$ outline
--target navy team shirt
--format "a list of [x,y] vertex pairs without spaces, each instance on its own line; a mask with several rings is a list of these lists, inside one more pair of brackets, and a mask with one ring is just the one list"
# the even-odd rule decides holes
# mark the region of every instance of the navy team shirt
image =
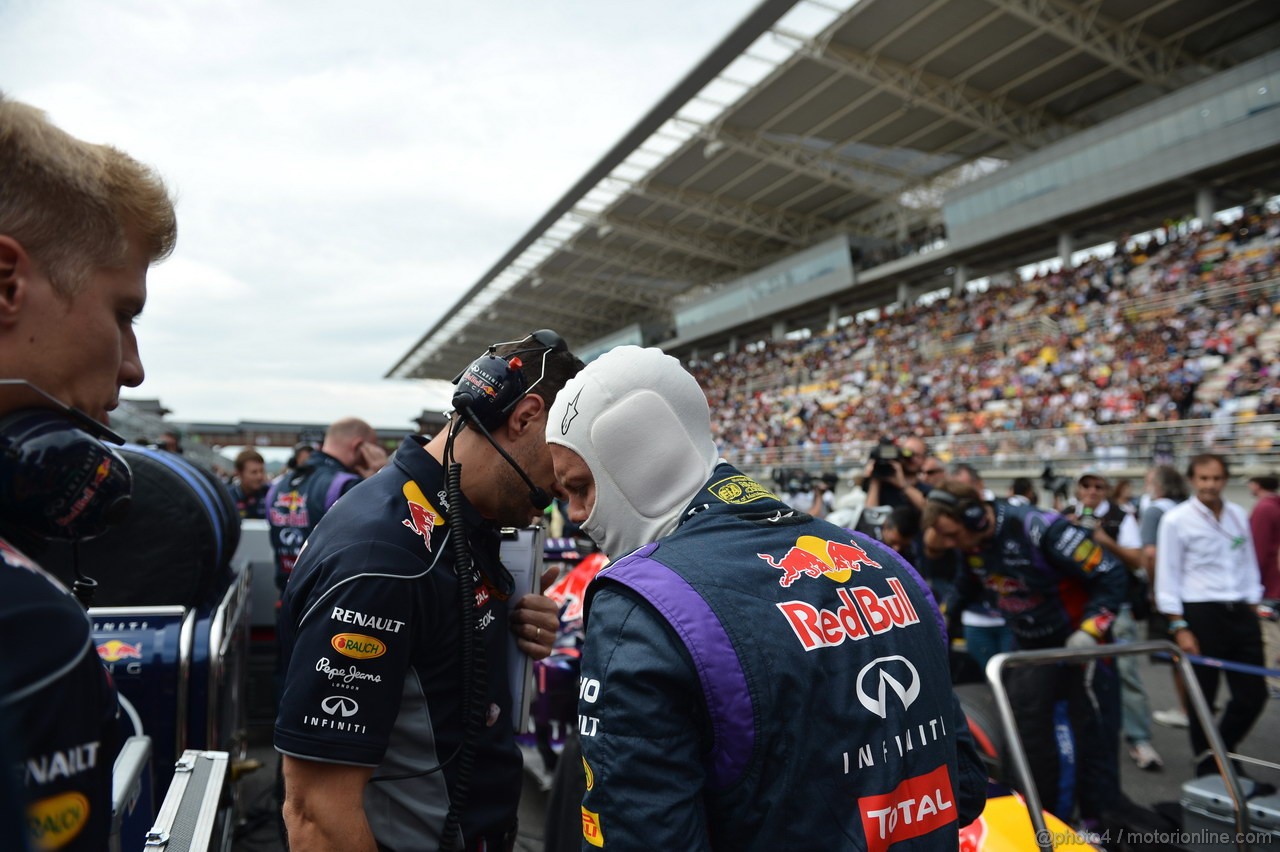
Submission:
[[[473,559],[493,577],[498,561],[499,534],[467,503],[451,512],[444,495],[444,469],[422,448],[422,438],[408,437],[387,467],[357,486],[325,515],[303,549],[283,596],[282,631],[286,677],[274,738],[278,752],[308,760],[376,767],[365,793],[365,811],[378,846],[386,850],[436,849],[454,786],[462,731],[459,605],[451,537],[459,533],[454,518],[462,517]],[[487,725],[481,729],[462,827],[469,846],[479,838],[497,837],[514,827],[523,766],[514,738],[507,681],[508,607],[476,571],[477,649],[484,647],[488,688]]]
[[12,745],[6,752],[19,761],[11,769],[22,792],[30,848],[96,851],[107,849],[111,820],[111,772],[117,749],[116,694],[92,642],[92,627],[86,612],[69,591],[4,538],[0,536],[0,647],[5,649],[0,661],[0,734]]

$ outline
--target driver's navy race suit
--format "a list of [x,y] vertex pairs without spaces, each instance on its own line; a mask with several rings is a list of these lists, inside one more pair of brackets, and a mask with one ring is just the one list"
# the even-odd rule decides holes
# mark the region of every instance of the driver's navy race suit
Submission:
[[[984,586],[996,594],[997,604],[1021,649],[1062,647],[1073,632],[1081,628],[1101,641],[1108,637],[1110,625],[1125,598],[1128,581],[1125,569],[1090,539],[1088,531],[1058,514],[998,499],[991,502],[995,513],[995,532],[977,551],[962,554],[960,571],[944,608],[949,619],[955,620],[966,605],[982,598]],[[1104,659],[1095,665],[1016,667],[1008,670],[1007,683],[1038,789],[1047,808],[1064,819],[1070,818],[1073,803],[1078,799],[1083,816],[1097,819],[1119,798],[1118,766],[1119,694],[1114,659]]]
[[583,810],[584,849],[662,850],[955,850],[960,828],[978,816],[985,801],[986,777],[950,683],[946,638],[935,604],[920,578],[889,549],[872,539],[797,512],[725,463],[696,494],[676,531],[605,568],[591,587],[579,702],[581,744],[587,781]]
[[[500,533],[468,504],[450,508],[444,498],[444,470],[413,436],[404,441],[391,462],[329,511],[308,540],[284,593],[281,617],[286,676],[274,738],[277,751],[307,760],[376,767],[364,794],[365,813],[380,851],[436,850],[457,780],[462,727],[460,650],[461,624],[452,542],[461,516],[476,566],[496,577]],[[507,666],[509,636],[507,606],[479,576],[476,582],[477,652],[483,650],[488,688],[487,725],[478,729],[466,808],[460,817],[467,849],[504,849],[514,833],[522,770],[511,718]]]

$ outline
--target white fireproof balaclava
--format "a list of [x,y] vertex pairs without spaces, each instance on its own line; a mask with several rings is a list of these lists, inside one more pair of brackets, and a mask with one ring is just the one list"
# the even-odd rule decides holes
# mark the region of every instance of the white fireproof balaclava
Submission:
[[548,416],[547,441],[575,450],[587,464],[595,480],[595,505],[581,529],[614,561],[675,530],[683,510],[711,474],[719,457],[711,436],[709,403],[695,379],[672,357],[655,348],[619,346],[589,364],[559,392]]

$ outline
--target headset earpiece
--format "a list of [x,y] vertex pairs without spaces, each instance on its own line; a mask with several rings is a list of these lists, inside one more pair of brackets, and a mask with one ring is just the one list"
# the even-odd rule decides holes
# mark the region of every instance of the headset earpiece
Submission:
[[24,409],[0,418],[0,501],[8,518],[31,534],[45,539],[82,540],[100,535],[126,517],[131,501],[132,475],[122,456],[59,412],[42,409]]

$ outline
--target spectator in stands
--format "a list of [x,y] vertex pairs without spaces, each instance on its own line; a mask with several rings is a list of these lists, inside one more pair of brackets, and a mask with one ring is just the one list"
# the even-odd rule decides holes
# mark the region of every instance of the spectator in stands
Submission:
[[[1275,289],[1258,288],[1256,282],[1274,274],[1276,251],[1233,250],[1201,256],[1202,248],[1226,235],[1195,232],[1175,239],[1151,257],[1123,244],[1114,255],[1023,281],[1013,276],[995,278],[984,292],[965,292],[930,306],[912,305],[802,340],[770,341],[691,366],[718,414],[714,438],[744,459],[771,464],[783,446],[863,460],[880,430],[890,434],[1012,435],[1012,430],[1058,430],[1061,438],[1088,452],[1091,432],[1101,425],[1166,421],[1213,414],[1216,406],[1194,399],[1205,372],[1200,360],[1209,352],[1240,352],[1271,320]],[[1262,393],[1260,412],[1280,410],[1280,393],[1273,391],[1276,359],[1259,355],[1249,361],[1233,394]],[[1262,214],[1263,233],[1280,226],[1276,214]],[[1017,448],[1021,438],[1004,437],[1001,448]],[[1153,454],[1171,449],[1156,436]]]
[[266,498],[269,487],[263,456],[253,449],[244,449],[237,455],[234,462],[236,478],[230,489],[241,518],[266,519]]
[[123,460],[101,443],[116,438],[104,428],[124,386],[137,387],[145,377],[133,326],[146,301],[148,268],[171,253],[177,237],[173,203],[158,175],[116,148],[83,142],[54,126],[40,111],[0,94],[0,379],[0,485],[0,643],[6,648],[0,668],[0,730],[5,740],[2,790],[19,798],[0,804],[4,818],[14,806],[28,812],[26,838],[13,836],[8,818],[0,824],[0,849],[107,850],[112,820],[112,769],[118,746],[117,698],[95,649],[91,623],[81,602],[23,552],[52,539],[75,541],[107,530],[112,511],[130,491]]
[[[1280,611],[1280,496],[1276,493],[1280,485],[1280,477],[1272,474],[1256,476],[1247,481],[1250,493],[1257,501],[1250,515],[1250,524],[1263,586],[1263,597],[1269,604],[1261,614],[1267,668],[1280,669],[1280,620],[1276,619]],[[1272,676],[1267,680],[1272,696],[1280,696],[1280,677]]]
[[[1194,457],[1187,470],[1194,496],[1166,512],[1160,523],[1157,552],[1156,604],[1170,621],[1169,630],[1180,649],[1187,652],[1261,667],[1264,661],[1262,638],[1256,609],[1262,598],[1262,585],[1247,514],[1242,507],[1221,499],[1230,474],[1226,460],[1214,453]],[[1227,671],[1225,676],[1232,695],[1218,725],[1226,750],[1235,751],[1258,717],[1266,700],[1266,685],[1256,675]],[[1198,776],[1217,770],[1212,755],[1206,755],[1208,741],[1197,717],[1190,716],[1190,736]],[[1195,676],[1211,707],[1216,697],[1220,668],[1198,665]]]

